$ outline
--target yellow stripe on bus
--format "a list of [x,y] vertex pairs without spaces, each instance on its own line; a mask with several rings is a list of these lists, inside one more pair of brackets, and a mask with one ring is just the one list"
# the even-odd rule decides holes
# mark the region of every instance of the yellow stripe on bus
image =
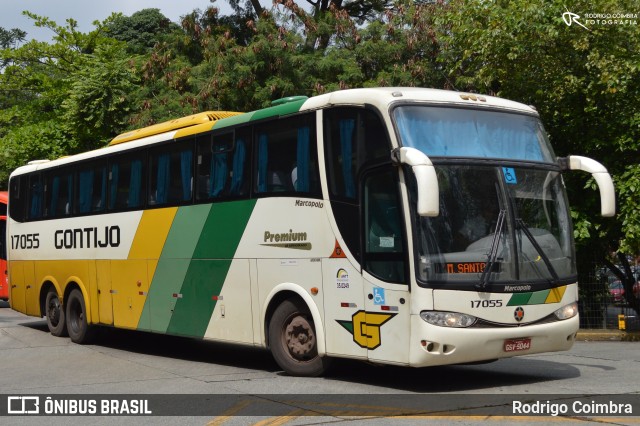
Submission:
[[551,289],[544,303],[546,304],[551,303],[557,303],[561,301],[566,290],[567,286],[564,286],[560,287]]
[[173,208],[157,209],[144,211],[134,238],[128,257],[128,259],[158,259],[161,253],[178,208]]

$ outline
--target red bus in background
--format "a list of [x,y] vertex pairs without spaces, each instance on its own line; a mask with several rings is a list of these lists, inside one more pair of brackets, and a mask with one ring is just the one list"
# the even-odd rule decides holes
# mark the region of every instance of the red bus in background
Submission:
[[7,203],[8,197],[6,191],[0,191],[0,300],[7,301],[9,297],[9,290],[7,270],[7,261],[6,238],[7,210]]

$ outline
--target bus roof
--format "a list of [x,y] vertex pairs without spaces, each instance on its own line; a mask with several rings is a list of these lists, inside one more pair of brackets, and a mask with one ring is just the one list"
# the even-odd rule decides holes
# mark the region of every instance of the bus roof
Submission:
[[208,111],[167,121],[139,129],[123,133],[115,137],[108,145],[110,146],[134,140],[141,139],[145,137],[165,133],[174,130],[201,124],[214,122],[224,118],[242,114],[238,112],[224,111]]
[[312,110],[334,105],[363,105],[368,104],[377,106],[381,110],[387,110],[392,104],[400,102],[421,102],[433,104],[500,109],[538,115],[535,108],[521,103],[492,96],[445,90],[410,87],[386,87],[382,88],[371,88],[351,89],[333,92],[313,97],[307,100],[300,110]]
[[387,88],[366,88],[342,90],[308,98],[304,96],[293,96],[274,101],[270,107],[244,113],[225,111],[209,111],[171,120],[118,135],[104,148],[50,161],[40,161],[32,162],[15,170],[12,174],[47,168],[70,162],[93,157],[99,152],[105,153],[123,151],[129,149],[129,145],[124,142],[136,142],[136,146],[148,145],[172,139],[177,139],[215,129],[219,129],[269,118],[340,105],[374,105],[382,111],[387,111],[392,104],[403,102],[416,102],[429,104],[498,109],[537,115],[535,108],[520,103],[490,96],[443,90],[409,87],[389,87]]

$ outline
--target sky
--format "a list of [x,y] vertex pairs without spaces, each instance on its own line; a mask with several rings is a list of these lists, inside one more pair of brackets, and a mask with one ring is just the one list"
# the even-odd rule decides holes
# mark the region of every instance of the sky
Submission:
[[[207,0],[84,0],[0,0],[0,27],[8,30],[16,28],[26,31],[28,39],[34,38],[43,41],[50,41],[53,34],[50,30],[35,27],[31,19],[22,15],[22,11],[27,10],[41,16],[49,17],[59,25],[64,25],[67,18],[72,18],[77,21],[81,32],[88,32],[94,29],[92,22],[96,20],[104,20],[114,12],[120,12],[128,16],[140,10],[148,8],[158,8],[168,19],[179,24],[180,17],[189,13],[195,9],[205,10],[211,3]],[[230,14],[231,9],[225,0],[218,0],[215,5],[220,9],[222,14]]]

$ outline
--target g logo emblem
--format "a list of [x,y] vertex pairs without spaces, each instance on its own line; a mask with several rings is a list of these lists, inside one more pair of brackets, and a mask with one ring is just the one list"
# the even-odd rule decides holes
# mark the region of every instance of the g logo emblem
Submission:
[[352,317],[352,321],[336,320],[339,324],[353,335],[354,342],[363,348],[375,349],[381,345],[380,327],[385,323],[395,316],[395,314],[389,314],[373,312],[357,311]]
[[517,307],[514,312],[514,317],[516,321],[520,322],[523,320],[525,313],[524,314],[524,309],[521,307]]

